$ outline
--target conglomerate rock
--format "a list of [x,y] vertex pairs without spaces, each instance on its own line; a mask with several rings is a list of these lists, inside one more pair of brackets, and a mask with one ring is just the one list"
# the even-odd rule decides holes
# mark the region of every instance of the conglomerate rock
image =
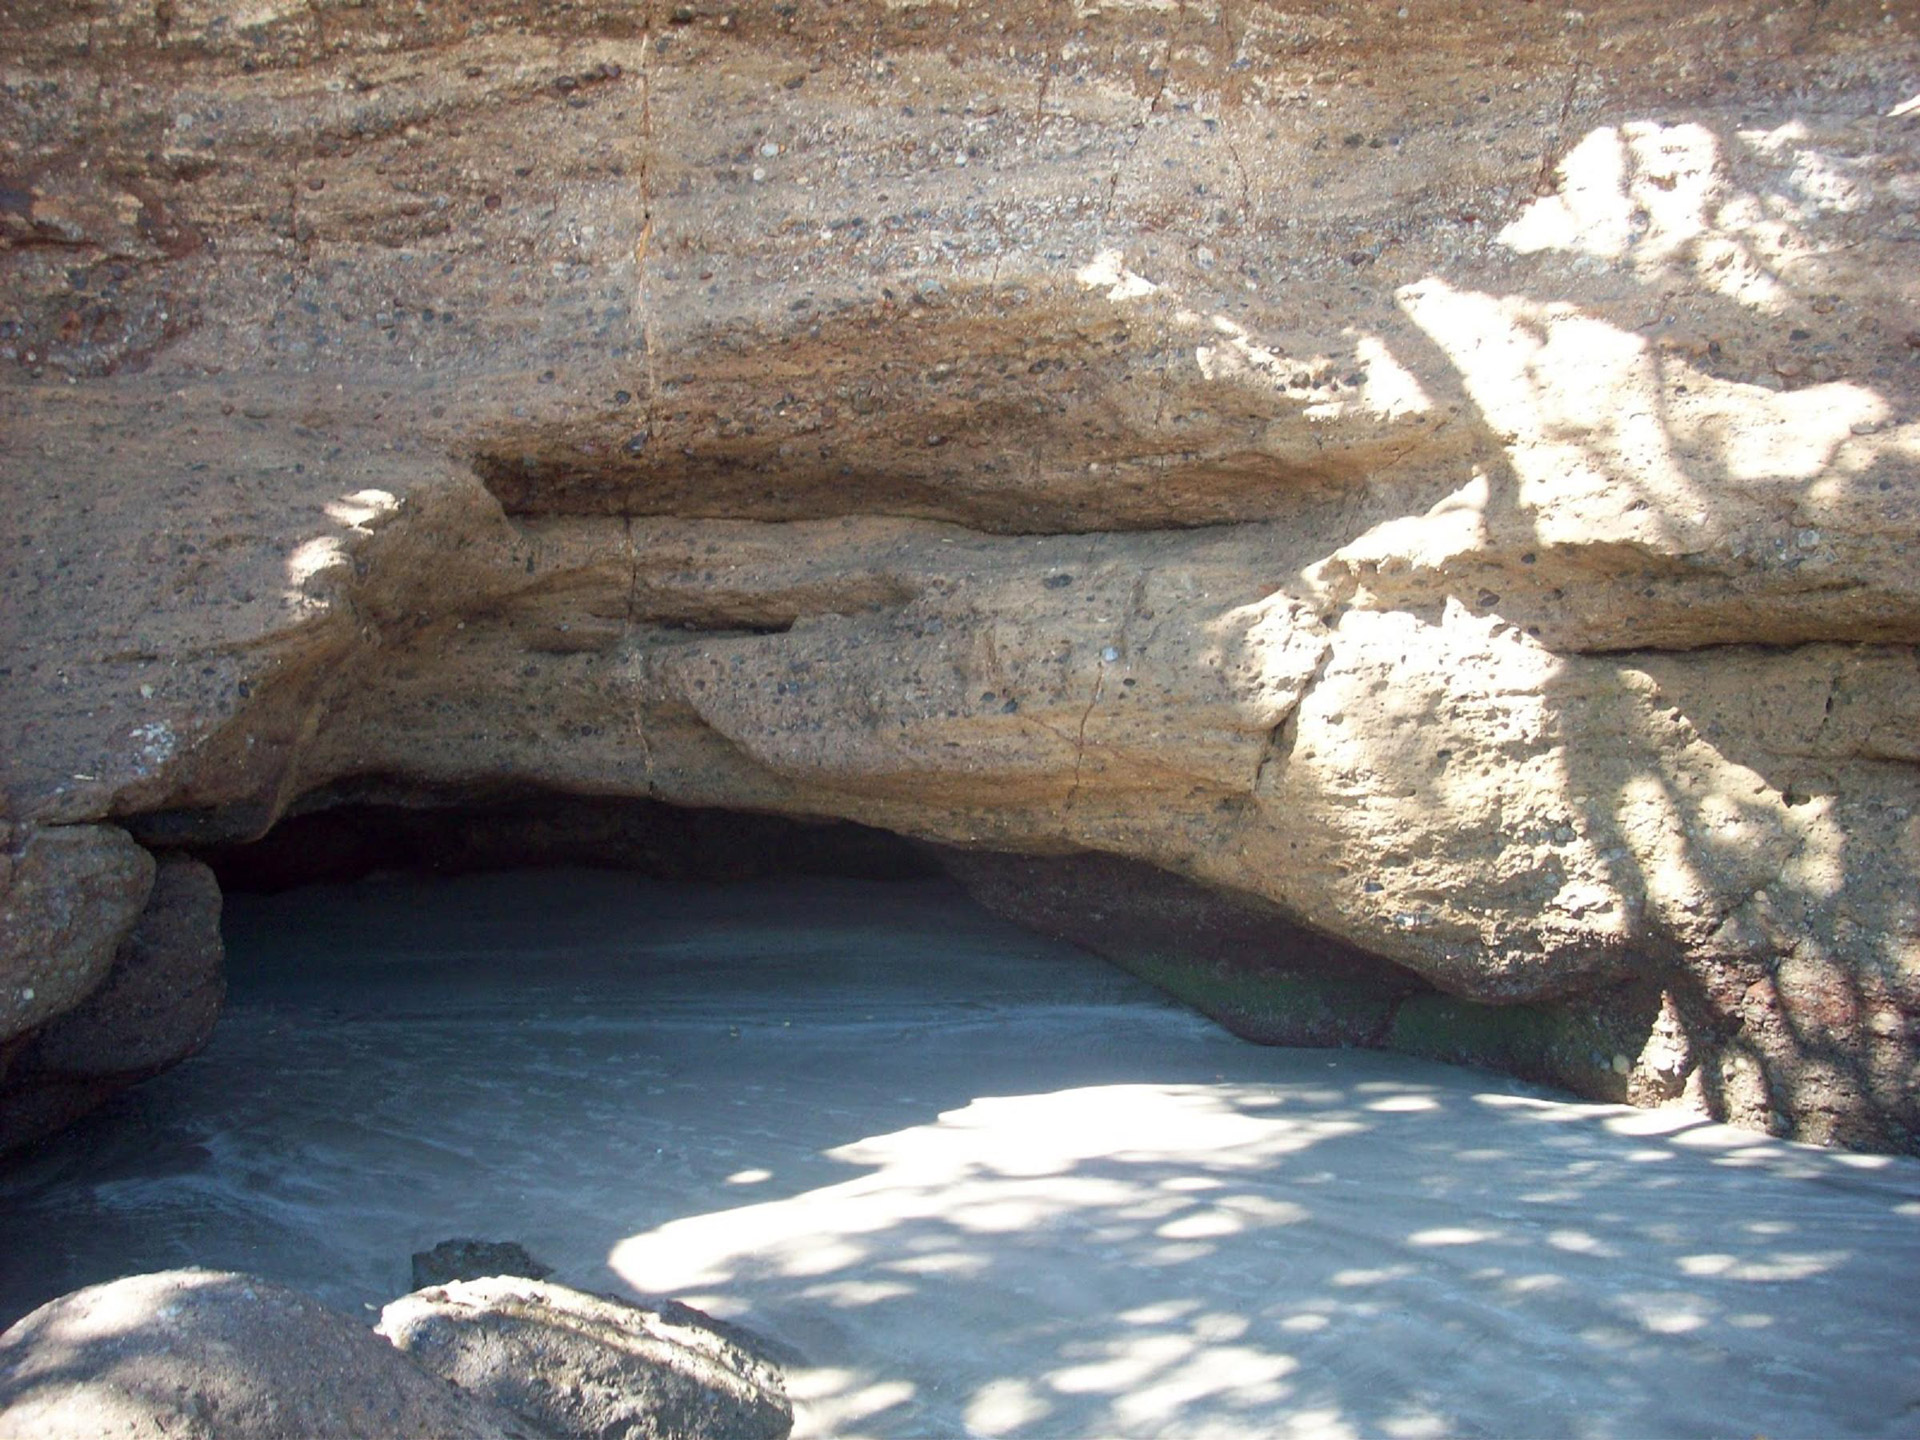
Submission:
[[[119,822],[156,848],[251,839],[301,798],[367,776],[440,787],[505,783],[857,821],[972,850],[1123,856],[1270,909],[1472,1004],[1533,1016],[1642,1101],[1674,1096],[1802,1137],[1911,1148],[1920,1118],[1920,721],[1920,437],[1914,16],[1877,3],[1532,6],[763,4],[131,5],[12,7],[0,147],[6,664],[0,758],[19,876],[36,838]],[[1437,997],[1390,1026],[1431,1050],[1464,1021]],[[19,993],[41,956],[13,945],[0,993]]]

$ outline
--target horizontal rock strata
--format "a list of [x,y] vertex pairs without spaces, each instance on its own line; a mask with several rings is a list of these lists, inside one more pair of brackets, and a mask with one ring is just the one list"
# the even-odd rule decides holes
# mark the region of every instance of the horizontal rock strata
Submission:
[[452,11],[101,6],[10,13],[3,169],[6,671],[0,716],[11,869],[0,1015],[25,1036],[103,981],[147,883],[122,825],[156,849],[253,840],[303,799],[372,779],[450,788],[501,785],[854,821],[964,850],[1128,858],[1280,921],[1267,966],[1280,974],[1299,927],[1413,979],[1387,1038],[1443,1054],[1491,1008],[1580,1061],[1546,1068],[1594,1093],[1685,1099],[1748,1124],[1879,1148],[1914,1145],[1920,969],[1920,574],[1909,553],[1920,505],[1911,20],[1875,5],[1644,4],[1589,15],[1532,6],[1397,17],[1374,8],[792,5],[580,13],[511,2]]

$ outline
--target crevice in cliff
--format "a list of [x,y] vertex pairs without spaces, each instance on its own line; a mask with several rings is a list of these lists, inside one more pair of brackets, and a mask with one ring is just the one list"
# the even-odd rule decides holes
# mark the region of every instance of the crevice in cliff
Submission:
[[1076,808],[1081,789],[1086,747],[1087,726],[1104,693],[1106,669],[1104,661],[1098,664],[1092,693],[1080,714],[1074,739],[1074,762],[1070,785],[1062,808],[1070,816]]
[[934,489],[911,478],[846,470],[829,478],[795,472],[782,477],[751,463],[709,458],[663,469],[638,463],[651,444],[651,429],[637,431],[614,450],[624,452],[626,463],[616,454],[602,459],[481,451],[471,458],[474,471],[508,516],[521,519],[589,517],[731,519],[783,522],[838,518],[858,514],[947,518]]
[[1535,194],[1544,196],[1557,192],[1555,172],[1564,157],[1566,139],[1579,86],[1583,78],[1587,63],[1584,58],[1576,58],[1572,63],[1556,120],[1547,138],[1535,179]]
[[[617,445],[574,447],[600,456],[477,452],[467,462],[509,518],[519,521],[602,518],[711,520],[779,524],[857,518],[916,520],[955,526],[985,535],[1019,538],[1192,531],[1271,522],[1290,508],[1280,497],[1324,484],[1326,477],[1296,475],[1278,462],[1253,460],[1213,468],[1196,458],[1186,478],[1170,456],[1125,457],[1107,468],[1138,467],[1162,484],[1106,491],[1075,482],[1084,492],[1062,496],[1034,483],[997,487],[843,464],[811,465],[712,457],[690,458],[679,464],[647,464],[653,441],[643,429]],[[1245,474],[1223,485],[1220,475],[1236,468]]]
[[1631,661],[1640,656],[1650,659],[1672,656],[1738,655],[1743,654],[1786,656],[1802,651],[1842,647],[1858,652],[1904,651],[1920,658],[1920,645],[1908,639],[1860,633],[1850,628],[1848,633],[1818,634],[1775,641],[1748,639],[1704,639],[1695,644],[1637,644],[1625,646],[1581,646],[1561,644],[1550,647],[1559,653],[1587,658]]
[[1287,712],[1268,732],[1265,744],[1255,767],[1248,793],[1257,801],[1267,792],[1270,773],[1277,779],[1284,771],[1293,754],[1298,739],[1300,711],[1307,698],[1324,679],[1334,655],[1334,645],[1327,643],[1310,675],[1305,679]]
[[631,414],[632,394],[615,391],[615,404],[595,418],[480,436],[456,453],[510,518],[527,521],[618,516],[784,522],[867,516],[942,521],[1007,536],[1192,529],[1277,521],[1316,527],[1365,504],[1383,474],[1399,473],[1425,449],[1438,467],[1450,442],[1370,431],[1327,440],[1316,427],[1218,436],[1201,443],[1155,433],[1179,425],[1179,393],[1154,383],[1155,415],[1142,415],[1142,431],[1086,439],[1092,422],[1043,424],[1041,412],[1001,399],[922,409],[912,397],[897,397],[901,410],[881,422],[784,405],[779,393],[713,417],[672,410],[670,397],[655,411]]
[[[1149,63],[1147,77],[1157,83],[1140,117],[1129,129],[1122,152],[1108,180],[1102,215],[1103,222],[1111,216],[1124,172],[1149,124],[1160,109],[1167,88],[1171,65],[1173,41],[1162,41],[1157,54],[1157,63]],[[1182,2],[1181,14],[1184,21],[1185,7]]]
[[627,442],[630,448],[637,441],[643,448],[657,431],[660,387],[656,349],[656,328],[649,290],[652,241],[655,233],[653,172],[655,159],[655,142],[652,109],[653,32],[655,27],[655,4],[648,0],[642,19],[639,76],[640,100],[640,156],[637,184],[641,214],[641,229],[633,251],[637,305],[641,315],[642,341],[647,389],[645,400],[645,428]]

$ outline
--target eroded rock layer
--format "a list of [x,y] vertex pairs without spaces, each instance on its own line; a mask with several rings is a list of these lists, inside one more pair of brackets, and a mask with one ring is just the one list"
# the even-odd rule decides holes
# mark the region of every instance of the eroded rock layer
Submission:
[[1587,1059],[1590,1092],[1692,1101],[1746,1123],[1873,1147],[1915,1144],[1920,993],[1920,631],[1916,109],[1913,17],[1877,3],[1432,6],[783,4],[146,5],[97,0],[0,16],[6,466],[4,747],[11,893],[0,1014],[25,1036],[98,985],[144,898],[128,826],[156,848],[255,839],[302,797],[373,776],[426,786],[514,785],[864,823],[965,850],[1126,857],[1343,945],[1436,992],[1390,1022],[1408,1045],[1443,1052],[1498,1005]]

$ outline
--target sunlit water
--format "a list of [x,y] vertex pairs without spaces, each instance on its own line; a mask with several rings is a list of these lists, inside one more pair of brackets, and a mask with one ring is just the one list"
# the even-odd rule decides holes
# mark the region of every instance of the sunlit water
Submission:
[[1094,960],[998,923],[940,884],[786,883],[691,889],[581,871],[442,880],[390,880],[230,902],[234,1001],[209,1051],[0,1174],[0,1320],[73,1286],[131,1271],[193,1264],[257,1271],[362,1315],[408,1287],[408,1254],[453,1235],[518,1240],[580,1288],[673,1294],[756,1328],[786,1348],[801,1434],[927,1436],[1913,1435],[1920,1426],[1920,1164],[1815,1151],[1670,1116],[1577,1104],[1475,1072],[1368,1053],[1266,1050],[1241,1043]]

